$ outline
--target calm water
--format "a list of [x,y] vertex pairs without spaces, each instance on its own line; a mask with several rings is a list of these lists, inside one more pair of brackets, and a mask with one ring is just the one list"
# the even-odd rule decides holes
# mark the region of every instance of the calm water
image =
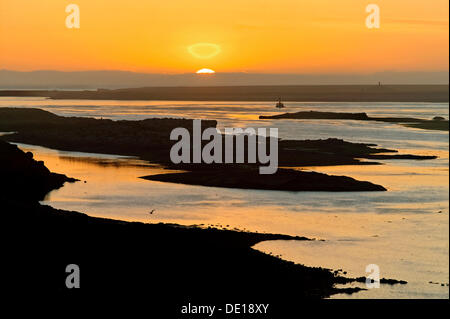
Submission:
[[[148,222],[173,222],[181,224],[213,225],[221,227],[299,235],[326,240],[309,242],[279,241],[259,243],[256,248],[302,264],[346,270],[350,276],[365,276],[365,265],[378,264],[382,277],[407,280],[409,284],[401,286],[387,286],[351,295],[338,295],[333,298],[449,298],[449,264],[449,195],[449,132],[420,130],[387,123],[340,121],[258,120],[259,115],[277,114],[272,103],[257,102],[103,101],[73,100],[56,101],[34,98],[2,98],[0,106],[27,107],[38,107],[63,116],[84,116],[115,119],[140,119],[154,117],[177,117],[215,119],[219,121],[219,127],[278,127],[281,138],[311,139],[335,137],[355,142],[368,142],[410,153],[439,155],[439,159],[427,161],[383,161],[384,165],[367,167],[347,166],[310,168],[325,173],[344,175],[381,184],[387,188],[388,192],[365,192],[347,193],[238,190],[173,184],[141,180],[139,176],[161,173],[161,169],[133,158],[115,156],[57,151],[29,145],[19,145],[24,149],[30,150],[52,170],[86,181],[67,185],[49,195],[45,203],[58,208],[81,211],[90,215]],[[287,103],[287,111],[314,110],[364,112],[372,116],[397,116],[431,118],[438,115],[448,118],[448,103]],[[152,216],[147,213],[153,209],[157,210]]]

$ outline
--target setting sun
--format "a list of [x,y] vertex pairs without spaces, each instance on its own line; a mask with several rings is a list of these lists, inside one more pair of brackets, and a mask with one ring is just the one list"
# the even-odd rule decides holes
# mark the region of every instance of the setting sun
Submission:
[[195,73],[198,74],[215,74],[215,71],[211,69],[205,68],[199,70]]

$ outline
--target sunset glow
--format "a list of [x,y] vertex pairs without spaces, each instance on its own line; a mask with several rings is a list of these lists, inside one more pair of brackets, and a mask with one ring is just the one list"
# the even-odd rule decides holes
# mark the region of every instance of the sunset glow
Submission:
[[[126,70],[139,72],[186,73],[202,68],[205,59],[223,72],[312,73],[335,72],[375,72],[389,70],[402,71],[447,70],[449,49],[448,14],[448,4],[447,0],[421,1],[398,0],[394,1],[381,0],[377,1],[381,11],[381,29],[368,29],[365,25],[367,3],[363,1],[345,0],[338,1],[330,0],[304,1],[283,0],[262,2],[258,0],[215,2],[202,0],[161,2],[133,0],[125,1],[89,0],[76,0],[81,15],[79,29],[68,29],[65,25],[65,4],[58,0],[35,1],[21,0],[7,1],[0,2],[0,68],[26,71],[31,70]],[[33,59],[28,55],[33,51]]]

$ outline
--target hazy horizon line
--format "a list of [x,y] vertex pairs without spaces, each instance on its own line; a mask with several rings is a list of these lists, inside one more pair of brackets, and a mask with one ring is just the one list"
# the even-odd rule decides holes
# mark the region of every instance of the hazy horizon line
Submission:
[[[385,73],[431,73],[450,72],[450,69],[438,69],[416,70],[397,70],[385,69],[387,70],[373,71],[362,71],[346,72],[342,71],[328,72],[274,72],[252,71],[215,71],[215,74],[250,74],[273,75],[312,75],[316,76],[325,75],[365,75]],[[49,69],[22,70],[18,70],[6,68],[0,68],[0,72],[6,71],[7,72],[27,73],[40,72],[48,72],[71,73],[96,72],[106,72],[129,73],[138,74],[161,75],[187,75],[196,74],[196,72],[161,72],[139,71],[116,69],[95,69],[73,70]]]
[[0,89],[65,89],[90,89],[103,88],[107,89],[144,87],[215,86],[270,86],[303,85],[369,85],[381,83],[387,85],[449,85],[449,70],[431,71],[384,71],[365,73],[278,73],[232,72],[219,72],[214,74],[202,75],[194,73],[179,73],[175,74],[159,73],[148,73],[131,71],[109,70],[67,71],[49,70],[17,71],[5,69],[0,69]]

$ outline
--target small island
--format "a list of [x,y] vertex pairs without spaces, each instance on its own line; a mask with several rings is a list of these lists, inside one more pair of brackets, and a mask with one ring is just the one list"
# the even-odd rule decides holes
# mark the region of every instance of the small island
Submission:
[[442,117],[437,116],[431,120],[415,118],[401,117],[370,117],[365,113],[326,112],[316,111],[299,111],[301,112],[279,114],[267,116],[260,115],[258,119],[290,119],[313,120],[346,120],[369,121],[375,121],[401,124],[405,126],[423,129],[449,131],[449,122]]

